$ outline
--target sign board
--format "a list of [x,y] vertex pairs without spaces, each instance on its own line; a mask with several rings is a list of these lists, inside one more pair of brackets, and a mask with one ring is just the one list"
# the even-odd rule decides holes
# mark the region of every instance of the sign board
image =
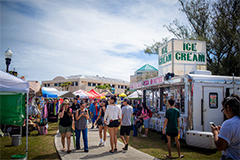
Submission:
[[164,81],[164,77],[162,76],[158,76],[160,77],[157,77],[145,80],[141,82],[134,83],[129,85],[130,90],[138,89],[143,87],[144,86],[148,86],[156,84],[159,84],[163,82]]
[[206,42],[204,41],[184,40],[172,39],[158,48],[158,62],[159,68],[158,66],[159,71],[159,75],[164,75],[169,72],[172,73],[176,75],[182,75],[187,74],[192,71],[199,69],[197,68],[205,69],[206,67]]
[[164,81],[164,77],[162,76],[158,77],[157,77],[149,79],[143,81],[143,86],[147,86],[155,84],[159,84],[163,82]]
[[139,88],[143,87],[142,86],[142,82],[136,82],[138,83],[134,83],[129,85],[129,89],[132,90]]

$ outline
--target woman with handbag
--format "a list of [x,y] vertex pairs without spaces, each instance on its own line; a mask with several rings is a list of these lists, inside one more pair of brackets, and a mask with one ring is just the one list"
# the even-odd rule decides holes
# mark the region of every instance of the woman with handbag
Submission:
[[[96,123],[99,127],[99,133],[100,141],[99,146],[105,146],[106,137],[107,127],[107,126],[104,122],[104,117],[105,113],[108,103],[106,100],[102,100],[100,106],[99,111],[99,115],[95,123],[96,126]],[[102,141],[102,138],[102,129],[104,132],[104,137]]]
[[84,152],[88,152],[88,142],[87,131],[88,133],[87,121],[89,118],[88,110],[86,108],[86,104],[83,102],[81,102],[80,105],[80,109],[78,109],[75,116],[76,122],[75,121],[76,125],[75,129],[76,133],[76,150],[79,150],[80,148],[80,135],[82,131],[83,136],[84,148]]

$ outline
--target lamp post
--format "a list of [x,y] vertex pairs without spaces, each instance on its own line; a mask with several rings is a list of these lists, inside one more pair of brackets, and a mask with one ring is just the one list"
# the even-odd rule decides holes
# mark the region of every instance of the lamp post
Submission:
[[9,72],[9,66],[11,62],[11,59],[13,54],[11,50],[10,49],[9,47],[5,52],[5,57],[6,63],[7,69],[6,67],[6,72]]

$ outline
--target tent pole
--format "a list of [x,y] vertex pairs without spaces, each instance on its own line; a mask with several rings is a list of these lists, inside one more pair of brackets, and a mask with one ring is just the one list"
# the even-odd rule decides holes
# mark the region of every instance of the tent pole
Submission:
[[27,105],[26,118],[26,159],[28,159],[28,100],[29,102],[28,98],[29,100],[29,95],[27,92]]

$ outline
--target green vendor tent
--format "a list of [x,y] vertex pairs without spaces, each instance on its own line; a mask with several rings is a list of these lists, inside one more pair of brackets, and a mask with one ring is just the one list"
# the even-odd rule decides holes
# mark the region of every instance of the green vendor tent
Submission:
[[[27,96],[27,105],[28,107],[28,102],[29,84],[27,81],[24,81],[12,75],[2,71],[0,71],[0,124],[2,124],[17,125],[22,126],[25,118],[28,117],[28,108],[26,113],[25,106],[25,99]],[[28,121],[26,121],[26,155],[27,157],[28,147]]]

